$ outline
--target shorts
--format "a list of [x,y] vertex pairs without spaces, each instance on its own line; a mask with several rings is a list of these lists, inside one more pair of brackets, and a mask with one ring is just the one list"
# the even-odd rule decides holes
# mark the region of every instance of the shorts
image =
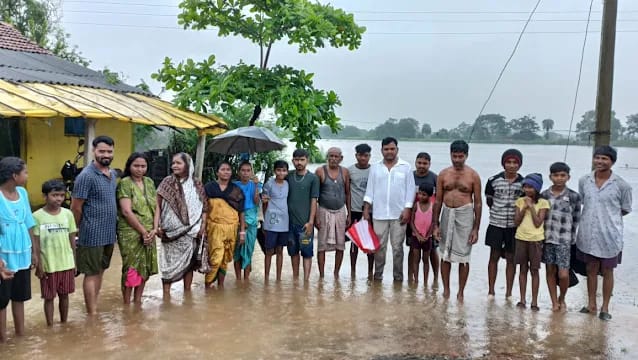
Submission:
[[8,305],[10,301],[21,302],[27,301],[31,299],[31,274],[30,269],[18,270],[12,279],[5,280],[1,280],[0,285],[0,310],[5,309]]
[[288,234],[288,240],[287,249],[289,256],[293,256],[301,254],[302,258],[313,258],[313,250],[314,245],[313,242],[314,232],[309,236],[305,235],[304,225],[297,225],[290,223],[290,230]]
[[511,254],[515,254],[516,244],[515,234],[516,232],[516,228],[501,228],[493,225],[489,225],[486,231],[485,244],[493,248],[499,249],[504,253]]
[[556,265],[560,269],[570,269],[571,245],[562,245],[547,243],[546,242],[543,248],[542,262],[548,265]]
[[109,245],[93,247],[78,246],[76,250],[76,264],[78,273],[82,273],[88,276],[97,275],[101,273],[104,270],[109,268],[111,259],[113,253],[114,245]]
[[529,264],[529,269],[534,270],[540,269],[541,260],[543,251],[543,241],[525,241],[517,239],[516,241],[515,264]]
[[40,279],[41,291],[42,298],[46,300],[53,300],[58,295],[67,295],[73,293],[75,290],[75,270],[71,269],[52,273],[46,273],[46,277],[44,279]]
[[430,237],[424,242],[419,242],[417,238],[416,237],[412,237],[410,241],[410,250],[416,249],[426,251],[431,251],[433,247],[433,242],[434,242],[432,237]]
[[285,247],[288,242],[288,232],[283,232],[265,231],[265,250],[273,250],[277,247]]
[[605,269],[613,269],[617,267],[617,265],[621,264],[622,256],[622,250],[617,256],[610,258],[601,258],[588,254],[584,253],[578,249],[576,249],[576,256],[578,259],[586,264],[593,262],[600,261],[600,270]]

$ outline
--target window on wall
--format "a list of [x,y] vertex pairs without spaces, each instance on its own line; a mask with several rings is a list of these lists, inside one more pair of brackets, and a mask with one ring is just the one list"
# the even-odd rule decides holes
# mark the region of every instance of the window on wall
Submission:
[[19,121],[22,119],[16,118],[4,118],[0,117],[0,158],[8,156],[13,156],[20,157],[20,125]]
[[86,122],[84,118],[69,118],[71,117],[63,119],[65,120],[64,127],[64,132],[65,136],[84,137],[85,131],[85,124]]

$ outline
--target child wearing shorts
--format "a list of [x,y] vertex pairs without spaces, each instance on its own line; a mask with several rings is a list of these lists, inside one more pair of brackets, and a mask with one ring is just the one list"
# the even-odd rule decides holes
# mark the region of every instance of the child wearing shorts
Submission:
[[525,195],[516,200],[515,205],[515,223],[517,226],[515,252],[515,264],[520,265],[519,276],[520,301],[517,303],[517,307],[526,308],[526,302],[527,276],[528,270],[531,274],[532,284],[532,298],[531,307],[532,311],[538,311],[539,270],[541,261],[544,236],[544,222],[547,212],[550,207],[549,202],[545,199],[541,198],[540,192],[542,187],[542,174],[534,173],[526,176],[522,183],[522,188]]
[[22,159],[15,157],[5,157],[0,162],[0,342],[6,341],[6,326],[7,308],[10,302],[16,336],[24,335],[25,322],[24,313],[24,302],[31,299],[31,268],[38,265],[36,255],[39,251],[39,245],[33,237],[32,230],[35,224],[31,211],[27,192],[24,187],[28,177],[26,165]]
[[34,228],[34,234],[40,243],[40,261],[36,271],[36,276],[40,279],[41,295],[44,300],[44,309],[47,325],[52,327],[54,314],[54,300],[57,294],[59,300],[60,322],[65,323],[68,317],[69,295],[75,291],[75,235],[77,231],[73,215],[71,211],[61,206],[65,198],[66,188],[63,182],[56,180],[49,180],[42,185],[42,191],[45,201],[45,206],[33,213],[36,224]]
[[264,216],[263,229],[266,235],[265,244],[265,280],[268,281],[272,257],[276,252],[276,277],[277,281],[281,281],[281,276],[283,261],[283,247],[287,245],[288,240],[289,220],[287,200],[289,189],[286,177],[288,174],[288,162],[281,160],[277,160],[274,165],[274,169],[275,177],[270,179],[263,187],[262,196],[262,200]]
[[[546,278],[552,304],[552,311],[567,311],[565,297],[569,284],[569,277],[571,246],[576,243],[577,228],[579,223],[582,201],[579,193],[567,187],[566,183],[570,180],[570,169],[568,165],[562,162],[556,162],[550,166],[550,179],[553,185],[540,194],[549,201],[551,208],[544,225],[545,229],[545,241],[542,260],[546,265]],[[560,289],[560,295],[557,297],[557,284]]]

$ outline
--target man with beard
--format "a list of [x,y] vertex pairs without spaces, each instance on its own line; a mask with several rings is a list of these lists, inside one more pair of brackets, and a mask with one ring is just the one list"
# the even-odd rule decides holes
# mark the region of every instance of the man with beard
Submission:
[[114,145],[113,139],[107,136],[97,136],[92,143],[95,160],[82,171],[75,180],[73,191],[71,208],[79,231],[76,252],[76,271],[85,275],[83,282],[83,290],[87,314],[92,315],[97,315],[97,302],[102,283],[103,272],[109,267],[116,237],[117,206],[116,199],[116,173],[109,167],[113,159]]
[[350,180],[348,170],[340,165],[343,158],[341,149],[333,147],[327,151],[328,164],[316,169],[320,184],[320,193],[315,224],[318,230],[318,265],[320,278],[324,278],[325,256],[325,251],[335,251],[335,261],[334,278],[338,278],[345,248],[345,231],[351,221],[350,206]]
[[623,217],[630,213],[632,209],[632,187],[611,169],[617,159],[617,153],[615,149],[607,145],[596,148],[593,157],[594,171],[579,180],[579,192],[583,201],[582,215],[579,224],[576,243],[577,247],[576,257],[586,263],[587,279],[588,305],[582,308],[579,312],[595,314],[598,310],[596,302],[596,297],[598,282],[598,276],[601,272],[603,277],[602,288],[602,306],[598,315],[600,319],[606,321],[612,319],[609,310],[609,304],[614,285],[614,278],[613,271],[621,262],[623,246]]
[[447,299],[450,295],[450,275],[452,263],[459,263],[459,289],[457,295],[457,300],[462,303],[464,296],[464,290],[469,274],[469,264],[472,246],[477,242],[482,209],[481,188],[481,181],[477,172],[465,164],[469,150],[469,146],[464,140],[455,140],[450,147],[452,166],[447,168],[440,172],[437,180],[436,199],[433,213],[434,237],[440,239],[441,273],[444,289],[443,297]]
[[380,248],[375,254],[374,280],[382,280],[388,242],[390,241],[393,253],[393,280],[399,282],[403,280],[403,250],[402,245],[406,230],[406,225],[411,219],[411,213],[416,191],[414,180],[410,164],[398,157],[398,143],[395,138],[387,137],[382,140],[382,150],[383,160],[373,165],[370,170],[364,201],[363,218],[370,221],[370,209],[372,209],[373,228],[381,243]]

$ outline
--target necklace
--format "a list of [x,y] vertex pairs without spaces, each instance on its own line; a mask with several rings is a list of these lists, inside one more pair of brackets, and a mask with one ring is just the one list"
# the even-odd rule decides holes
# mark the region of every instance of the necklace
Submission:
[[302,176],[300,180],[298,180],[297,174],[295,171],[294,178],[295,182],[298,183],[302,183],[305,178],[305,177],[307,173],[307,171],[306,172],[303,176]]

